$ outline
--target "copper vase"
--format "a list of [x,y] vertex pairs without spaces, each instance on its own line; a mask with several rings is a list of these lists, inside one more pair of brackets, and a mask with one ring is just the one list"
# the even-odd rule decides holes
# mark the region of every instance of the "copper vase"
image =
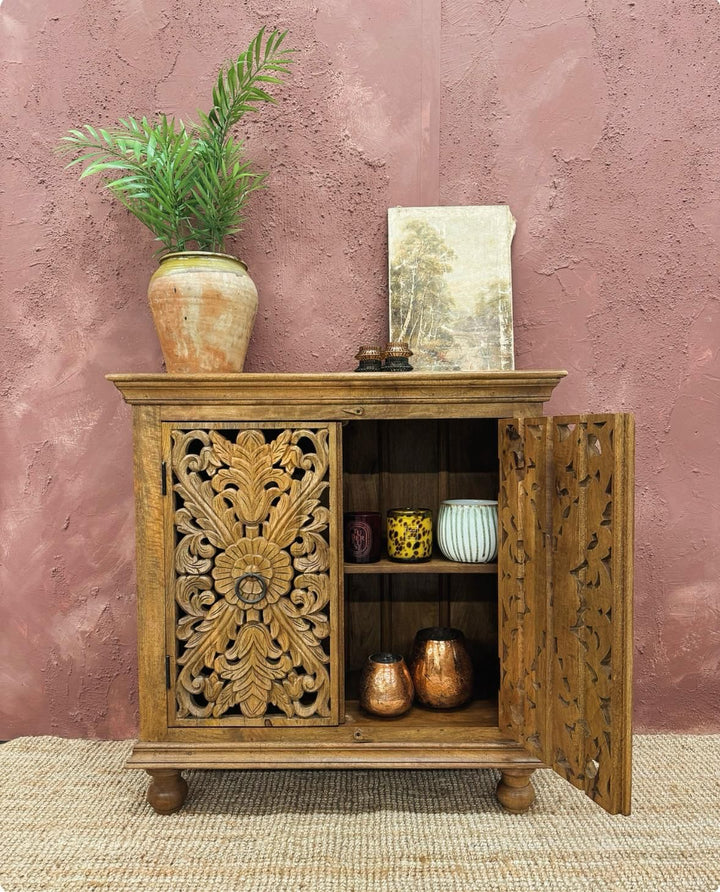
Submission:
[[467,701],[472,695],[473,674],[472,665],[462,632],[457,629],[442,627],[433,627],[420,630],[416,636],[410,666],[410,670],[417,698],[423,705],[439,709],[456,707]]
[[380,716],[389,717],[401,715],[411,707],[414,694],[413,686],[409,671],[402,656],[389,653],[374,653],[369,656],[361,675],[359,699],[361,707],[368,712]]

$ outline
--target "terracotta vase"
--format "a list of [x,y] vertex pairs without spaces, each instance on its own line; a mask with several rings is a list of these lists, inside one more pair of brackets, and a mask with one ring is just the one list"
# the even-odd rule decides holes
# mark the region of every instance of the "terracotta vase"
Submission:
[[412,705],[414,693],[410,674],[402,656],[389,653],[376,653],[369,656],[361,675],[359,701],[362,708],[368,712],[380,716],[391,717],[401,715],[407,711]]
[[168,373],[242,372],[258,304],[257,291],[244,263],[229,255],[206,252],[184,252],[165,255],[151,278],[148,290],[148,298]]
[[416,636],[410,664],[410,670],[417,698],[423,705],[439,709],[456,707],[467,701],[472,694],[473,674],[472,664],[466,648],[464,636],[460,630],[441,627],[421,629]]

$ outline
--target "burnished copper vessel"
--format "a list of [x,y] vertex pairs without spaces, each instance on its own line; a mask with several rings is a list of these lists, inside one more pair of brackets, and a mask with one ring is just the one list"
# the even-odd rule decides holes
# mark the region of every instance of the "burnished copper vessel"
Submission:
[[414,355],[407,342],[391,342],[386,344],[383,353],[384,360],[383,371],[412,371],[413,367],[409,364],[409,357]]
[[420,630],[416,636],[410,664],[410,670],[417,698],[423,705],[438,709],[457,707],[467,701],[472,694],[473,674],[472,664],[467,650],[462,632],[458,629],[442,627],[433,627]]
[[380,371],[382,370],[383,351],[378,346],[360,346],[355,357],[359,362],[358,367],[354,370],[357,372]]
[[411,707],[414,694],[413,686],[409,671],[402,656],[389,653],[374,653],[369,656],[361,675],[359,697],[361,708],[375,715],[389,717],[401,715]]

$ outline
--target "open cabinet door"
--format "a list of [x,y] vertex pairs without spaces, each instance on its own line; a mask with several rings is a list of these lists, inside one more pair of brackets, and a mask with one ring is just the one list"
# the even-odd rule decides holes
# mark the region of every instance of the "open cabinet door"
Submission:
[[499,726],[610,813],[629,814],[631,782],[633,475],[634,427],[632,416],[607,414],[502,420],[499,424],[500,485],[499,502],[499,647],[500,665]]

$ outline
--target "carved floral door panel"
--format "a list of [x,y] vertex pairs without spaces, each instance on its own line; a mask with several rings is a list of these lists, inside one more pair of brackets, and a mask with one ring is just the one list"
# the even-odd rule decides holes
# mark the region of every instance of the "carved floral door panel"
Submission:
[[340,643],[342,584],[338,538],[340,526],[339,424],[229,423],[208,424],[164,423],[163,441],[168,475],[166,515],[166,570],[175,601],[167,606],[168,724],[204,726],[337,724],[342,713]]
[[511,419],[499,422],[499,446],[501,473],[499,507],[500,547],[499,565],[500,663],[499,726],[608,811],[630,813],[631,757],[633,478],[634,425],[631,415],[585,415],[568,417]]

